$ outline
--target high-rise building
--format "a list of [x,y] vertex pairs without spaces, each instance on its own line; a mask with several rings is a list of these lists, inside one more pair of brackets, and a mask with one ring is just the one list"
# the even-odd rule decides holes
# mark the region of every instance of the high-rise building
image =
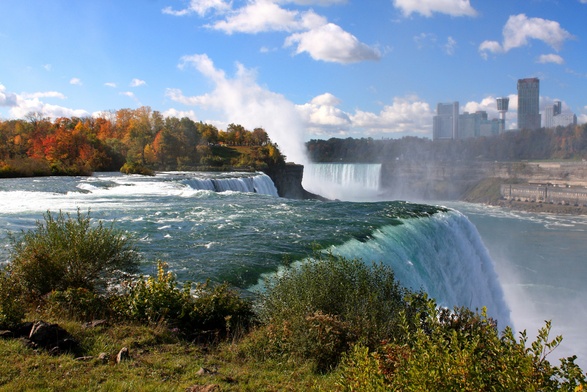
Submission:
[[544,119],[544,127],[547,128],[565,127],[571,125],[577,125],[577,120],[576,116],[572,113],[562,113],[562,105],[561,101],[555,101],[553,105],[545,108]]
[[541,116],[539,110],[539,78],[527,78],[525,79],[519,79],[517,84],[518,94],[518,128],[523,129],[538,130],[541,126]]
[[437,114],[433,119],[433,140],[439,140],[456,139],[458,136],[459,108],[459,102],[453,102],[451,103],[438,103],[437,108]]

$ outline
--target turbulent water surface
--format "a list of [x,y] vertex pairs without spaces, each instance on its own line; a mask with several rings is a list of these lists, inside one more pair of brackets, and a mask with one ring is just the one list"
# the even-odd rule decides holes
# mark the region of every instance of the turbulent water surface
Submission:
[[[580,343],[579,325],[569,318],[565,299],[585,298],[584,280],[587,276],[580,246],[587,222],[523,215],[508,215],[498,209],[479,208],[466,204],[456,204],[448,208],[394,201],[360,202],[333,201],[329,202],[291,200],[278,197],[270,178],[260,173],[159,173],[154,177],[127,176],[116,173],[104,173],[89,177],[58,177],[0,180],[0,260],[6,261],[9,256],[8,233],[32,228],[47,210],[70,212],[91,210],[91,217],[109,222],[135,236],[139,249],[145,258],[143,273],[153,273],[157,258],[167,261],[180,280],[202,281],[206,279],[228,282],[245,289],[255,286],[263,275],[275,273],[282,265],[308,257],[316,250],[383,263],[392,266],[399,280],[406,286],[426,291],[444,306],[464,305],[473,308],[487,307],[491,316],[497,318],[501,326],[512,325],[519,330],[540,324],[542,316],[565,323],[564,335],[583,353],[587,351]],[[378,167],[363,166],[359,168],[344,168],[346,175],[324,173],[348,188],[358,181],[358,172],[375,177],[355,186],[354,192],[364,189],[373,194],[377,187]],[[574,300],[569,306],[578,306],[576,314],[585,316],[585,305]]]

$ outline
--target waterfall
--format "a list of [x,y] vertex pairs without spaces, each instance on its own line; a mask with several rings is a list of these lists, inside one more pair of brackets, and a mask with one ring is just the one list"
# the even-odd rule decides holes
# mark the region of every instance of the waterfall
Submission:
[[[182,182],[191,188],[197,190],[208,190],[218,192],[232,191],[239,192],[258,193],[277,197],[278,194],[274,184],[270,177],[263,173],[255,173],[252,175],[243,175],[235,173],[231,173],[222,177],[210,178],[194,178],[184,179]],[[198,173],[193,174],[198,176]]]
[[379,190],[381,170],[381,164],[348,164],[324,163],[322,164],[308,164],[304,166],[304,170],[303,185],[306,190],[318,194],[327,198],[354,201],[370,200],[376,197]]
[[367,262],[380,262],[393,268],[396,278],[405,286],[415,290],[423,290],[436,300],[439,305],[448,307],[465,306],[474,310],[486,305],[489,316],[499,321],[500,328],[511,325],[510,312],[505,300],[503,291],[491,259],[474,225],[462,214],[456,211],[450,211],[435,214],[427,218],[403,219],[399,225],[385,226],[374,231],[369,239],[362,241],[354,239],[331,249],[333,253],[349,258],[359,258]]

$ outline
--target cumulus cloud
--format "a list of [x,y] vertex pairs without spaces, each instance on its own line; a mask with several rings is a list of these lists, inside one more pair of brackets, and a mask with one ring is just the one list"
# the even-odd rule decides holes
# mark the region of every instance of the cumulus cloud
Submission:
[[528,45],[531,39],[542,41],[554,49],[558,51],[566,40],[574,38],[571,34],[562,28],[558,22],[539,18],[529,18],[524,14],[510,16],[503,29],[503,40],[501,44],[499,42],[490,40],[482,42],[479,48],[481,55],[486,58],[488,52],[493,53],[505,53],[512,49]]
[[298,29],[300,24],[299,15],[298,11],[287,10],[279,6],[271,0],[257,0],[235,11],[224,20],[219,21],[209,26],[217,30],[220,30],[228,34],[239,33],[256,33],[272,31],[292,31]]
[[48,92],[23,93],[19,94],[7,92],[5,86],[0,84],[0,106],[9,107],[9,113],[12,118],[25,118],[29,113],[34,112],[40,113],[45,117],[53,118],[64,117],[83,117],[88,115],[87,111],[79,109],[73,109],[57,105],[49,104],[40,100],[43,98],[52,98],[65,99],[66,97],[61,93],[52,91]]
[[259,85],[256,81],[256,73],[237,63],[237,70],[233,78],[228,77],[224,71],[217,69],[211,59],[204,54],[183,57],[178,66],[182,69],[188,67],[193,67],[215,84],[213,91],[203,95],[187,97],[178,89],[171,89],[167,91],[167,96],[172,100],[188,105],[195,105],[218,111],[222,114],[226,123],[238,123],[250,129],[261,127],[267,131],[273,141],[277,143],[290,161],[301,163],[306,162],[305,143],[305,127],[295,105],[280,94],[271,91]]
[[287,38],[285,42],[285,47],[297,44],[296,54],[307,52],[314,59],[329,62],[345,63],[350,63],[368,60],[378,60],[381,56],[379,51],[362,43],[353,35],[345,31],[337,25],[329,23],[320,27],[301,33],[294,34]]
[[70,79],[69,83],[73,85],[77,85],[81,86],[82,85],[82,81],[79,78],[75,77]]
[[131,87],[137,87],[141,86],[146,85],[146,82],[143,80],[137,78],[133,78],[130,84]]
[[194,111],[192,110],[187,111],[183,111],[172,108],[170,108],[161,114],[165,117],[171,117],[182,118],[186,117],[194,121],[198,121],[198,119]]
[[232,8],[232,3],[216,0],[192,0],[188,8],[181,11],[172,11],[167,8],[163,12],[176,15],[185,15],[191,13],[196,13],[201,16],[212,9],[217,11],[217,19],[206,25],[206,27],[223,32],[230,35],[238,33],[253,34],[269,32],[281,32],[291,34],[285,39],[284,47],[295,46],[295,54],[307,53],[315,60],[330,62],[347,63],[369,60],[378,60],[381,56],[380,51],[363,43],[353,35],[310,9],[305,11],[283,6],[289,4],[295,4],[299,6],[306,6],[317,5],[324,6],[342,4],[345,0],[251,0],[239,8]]
[[12,93],[6,91],[6,87],[1,84],[0,85],[0,107],[13,107],[17,105],[17,98],[16,94]]
[[476,16],[477,12],[470,4],[470,0],[394,0],[393,3],[396,8],[400,9],[403,15],[407,17],[414,13],[418,13],[426,17],[430,17],[435,13],[446,14],[452,16]]
[[406,97],[395,97],[392,105],[385,105],[379,113],[368,112],[357,110],[355,114],[350,116],[354,127],[358,127],[364,129],[367,133],[376,134],[395,134],[408,133],[426,135],[431,135],[432,119],[434,113],[429,104],[421,100],[416,96],[408,96]]
[[117,87],[117,84],[113,82],[106,82],[104,85],[108,87],[115,88]]
[[321,134],[346,130],[350,127],[352,123],[349,115],[337,107],[342,102],[330,93],[325,93],[314,98],[308,103],[302,105],[298,105],[297,109],[306,124],[309,128],[309,131],[314,134]]
[[549,63],[562,64],[564,63],[564,59],[559,55],[555,54],[548,54],[544,55],[540,55],[537,61],[539,63]]

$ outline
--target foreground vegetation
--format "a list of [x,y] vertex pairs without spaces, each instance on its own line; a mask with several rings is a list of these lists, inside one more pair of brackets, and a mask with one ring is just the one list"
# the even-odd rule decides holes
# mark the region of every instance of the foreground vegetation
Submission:
[[[548,359],[563,337],[551,337],[549,321],[531,343],[523,331],[517,339],[509,328],[501,328],[483,312],[461,308],[450,310],[438,307],[425,293],[411,291],[399,285],[389,267],[322,254],[267,281],[265,291],[253,300],[244,298],[226,285],[179,283],[160,261],[156,277],[121,274],[135,271],[140,259],[127,234],[91,221],[89,213],[73,216],[47,213],[35,230],[12,236],[11,262],[0,273],[0,330],[8,330],[0,341],[0,390],[161,390],[259,390],[428,391],[522,391],[583,390],[587,377],[570,356],[554,366]],[[27,333],[20,332],[29,326],[22,321],[40,319],[57,323],[69,333],[68,348],[59,350],[35,344]],[[126,360],[115,358],[122,346],[131,354]],[[92,271],[81,279],[78,271]]]

